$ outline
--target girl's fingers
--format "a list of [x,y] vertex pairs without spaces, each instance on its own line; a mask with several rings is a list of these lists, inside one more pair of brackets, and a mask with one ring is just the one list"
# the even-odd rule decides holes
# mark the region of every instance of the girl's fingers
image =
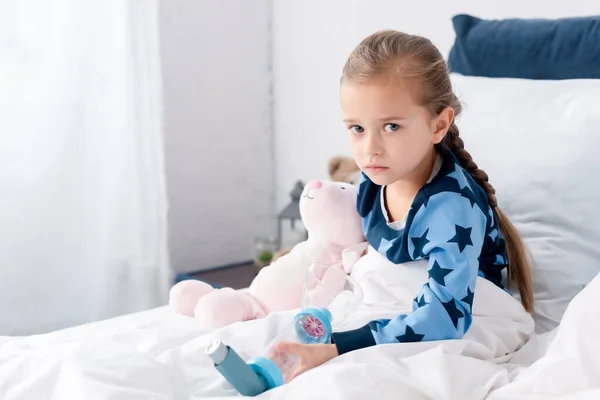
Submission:
[[288,353],[299,357],[303,357],[306,353],[307,349],[306,348],[307,345],[291,342],[281,342],[276,345],[277,351],[284,353]]
[[286,378],[286,383],[287,383],[294,379],[305,371],[305,370],[302,363],[301,365],[297,366],[294,370],[290,372]]

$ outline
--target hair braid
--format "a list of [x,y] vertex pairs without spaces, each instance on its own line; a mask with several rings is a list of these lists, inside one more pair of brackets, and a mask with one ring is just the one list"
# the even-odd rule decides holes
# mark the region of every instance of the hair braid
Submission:
[[489,182],[489,177],[474,161],[470,154],[464,147],[464,142],[459,135],[459,130],[454,121],[449,128],[447,134],[439,145],[444,149],[452,152],[459,162],[461,166],[482,188],[486,192],[488,203],[492,209],[499,224],[500,230],[503,234],[507,244],[508,270],[508,274],[510,281],[517,283],[523,305],[530,312],[533,308],[533,297],[531,275],[528,263],[526,250],[516,228],[504,214],[498,206],[494,188]]
[[489,182],[489,178],[487,174],[484,170],[480,169],[464,146],[464,142],[459,135],[459,130],[456,124],[452,123],[448,131],[441,144],[443,148],[452,152],[460,163],[461,167],[467,171],[484,190],[486,193],[490,207],[494,209],[497,208],[496,192],[494,188]]

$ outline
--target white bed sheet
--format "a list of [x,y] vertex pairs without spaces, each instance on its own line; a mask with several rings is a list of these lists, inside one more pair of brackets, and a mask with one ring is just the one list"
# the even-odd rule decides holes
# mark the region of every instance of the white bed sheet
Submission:
[[[57,399],[188,399],[232,397],[237,395],[215,370],[203,352],[206,345],[216,336],[235,344],[241,356],[248,356],[290,320],[293,311],[271,315],[265,319],[232,325],[215,332],[203,332],[192,318],[174,315],[167,307],[156,309],[42,335],[20,338],[0,337],[0,398],[4,400]],[[513,399],[524,398],[539,399],[562,395],[575,396],[570,398],[598,398],[600,383],[600,340],[597,333],[600,327],[600,278],[596,278],[571,304],[560,327],[555,331],[534,337],[509,359],[485,360],[469,355],[471,344],[460,341],[377,346],[347,354],[299,377],[292,383],[258,396],[269,399],[365,399],[377,392],[377,399]]]

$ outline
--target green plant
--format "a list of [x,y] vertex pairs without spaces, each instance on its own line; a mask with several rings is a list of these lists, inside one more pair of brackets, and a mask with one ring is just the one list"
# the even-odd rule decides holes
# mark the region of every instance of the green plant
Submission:
[[273,256],[273,253],[269,251],[263,251],[258,255],[257,260],[262,263],[266,263],[270,262]]

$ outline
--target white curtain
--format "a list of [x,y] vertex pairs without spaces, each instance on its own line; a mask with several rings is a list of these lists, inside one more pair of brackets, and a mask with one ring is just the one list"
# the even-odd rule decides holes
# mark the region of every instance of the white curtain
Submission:
[[168,263],[166,228],[166,200],[163,163],[162,118],[157,0],[88,1],[84,0],[0,0],[0,335],[17,335],[44,332],[165,304],[171,280]]

